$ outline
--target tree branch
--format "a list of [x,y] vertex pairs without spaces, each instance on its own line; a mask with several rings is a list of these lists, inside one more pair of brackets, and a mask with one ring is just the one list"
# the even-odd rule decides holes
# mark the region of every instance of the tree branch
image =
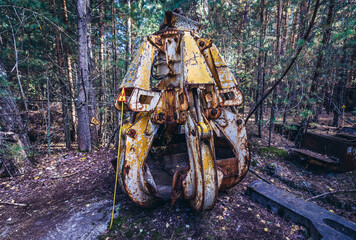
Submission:
[[304,201],[308,201],[312,200],[328,195],[340,193],[356,192],[356,189],[353,189],[349,190],[344,190],[329,192],[318,195],[307,199]]
[[66,36],[71,40],[74,42],[77,42],[69,36],[62,27],[59,26],[48,18],[42,14],[33,10],[32,10],[28,8],[23,7],[14,5],[0,5],[0,8],[19,8],[28,11],[32,13],[36,16],[36,15],[41,17],[47,21],[51,24],[53,25]]
[[28,205],[26,204],[21,203],[9,202],[1,202],[0,200],[0,204],[5,205],[9,205],[20,206],[25,207]]
[[296,51],[288,66],[287,67],[280,78],[273,84],[273,86],[266,90],[264,94],[261,98],[254,106],[250,111],[245,121],[247,124],[247,122],[251,116],[261,104],[270,94],[278,84],[282,81],[294,64],[305,44],[312,29],[314,25],[319,6],[320,6],[320,0],[316,0],[316,1],[312,18],[308,28],[303,37],[301,38],[302,42]]

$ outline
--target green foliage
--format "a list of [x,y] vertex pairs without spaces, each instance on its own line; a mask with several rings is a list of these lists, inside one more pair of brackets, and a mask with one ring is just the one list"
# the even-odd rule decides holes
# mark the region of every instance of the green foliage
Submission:
[[[262,84],[258,82],[261,65],[259,59],[262,55],[262,65],[264,72],[264,90],[270,87],[288,65],[297,48],[303,46],[303,50],[296,63],[280,85],[275,102],[277,106],[275,114],[280,115],[285,111],[290,115],[303,118],[312,116],[316,112],[310,105],[321,106],[329,101],[331,106],[337,105],[333,99],[340,73],[340,67],[346,66],[350,74],[348,82],[344,84],[348,87],[354,86],[354,73],[350,69],[355,69],[353,58],[355,46],[356,5],[345,1],[336,1],[331,27],[330,40],[323,46],[328,7],[328,1],[323,1],[309,40],[305,42],[297,37],[303,35],[299,20],[294,21],[299,10],[301,1],[281,1],[283,17],[287,12],[286,21],[281,22],[280,56],[276,52],[277,42],[277,1],[266,1],[263,26],[261,19],[262,2],[255,0],[210,1],[164,0],[140,0],[131,2],[131,7],[124,1],[104,1],[102,17],[104,45],[104,59],[99,60],[100,50],[100,14],[98,1],[90,1],[90,35],[92,42],[91,50],[93,55],[91,75],[98,100],[98,113],[110,112],[107,116],[109,124],[113,125],[112,104],[116,100],[118,86],[125,74],[130,57],[126,51],[129,36],[127,24],[129,17],[132,21],[131,37],[133,55],[144,37],[157,31],[163,21],[165,12],[181,7],[188,17],[198,17],[202,25],[200,32],[201,37],[211,38],[239,83],[239,87],[244,95],[245,107],[252,106],[256,100],[256,91],[262,90]],[[26,93],[26,99],[46,99],[46,81],[50,79],[50,99],[61,100],[60,80],[68,84],[67,54],[64,50],[66,45],[70,49],[73,79],[78,78],[75,66],[78,66],[76,1],[67,1],[68,15],[68,25],[64,20],[62,1],[55,1],[56,7],[51,7],[52,1],[18,0],[0,0],[0,59],[9,73],[8,82],[0,78],[0,86],[12,89],[16,99],[20,99],[20,89],[14,67],[16,65],[15,42],[17,51],[19,76]],[[315,96],[309,96],[316,61],[319,55],[323,55]],[[58,67],[56,36],[60,39],[59,47],[63,52],[63,69]],[[306,29],[316,0],[311,0],[308,13],[304,14]],[[104,100],[100,95],[100,74],[104,80]],[[270,98],[263,105],[267,111],[271,102]],[[104,66],[103,73],[100,72],[100,65]],[[75,88],[72,97],[77,98]],[[344,54],[347,61],[341,61]],[[114,46],[117,56],[114,57]],[[0,94],[6,93],[0,89]],[[114,75],[114,67],[117,71]]]
[[0,156],[5,156],[6,154],[6,158],[16,159],[14,158],[16,158],[20,160],[21,161],[25,160],[25,156],[23,154],[24,149],[18,144],[16,143],[3,143],[2,141],[0,149]]
[[23,156],[22,157],[22,152],[24,151],[22,147],[18,144],[13,144],[9,146],[9,151],[12,156],[18,157],[22,158]]
[[288,152],[286,150],[274,147],[260,147],[258,150],[258,154],[262,157],[273,157],[286,158],[288,156]]
[[7,88],[9,84],[5,77],[5,76],[0,75],[0,88]]

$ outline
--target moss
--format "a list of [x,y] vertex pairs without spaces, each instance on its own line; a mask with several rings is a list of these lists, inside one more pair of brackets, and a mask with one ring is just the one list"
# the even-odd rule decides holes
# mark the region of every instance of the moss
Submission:
[[[116,230],[121,231],[122,229],[122,225],[127,222],[128,218],[124,216],[120,216],[118,217],[113,219],[112,229],[111,227],[110,231],[112,232]],[[108,223],[108,230],[110,225],[110,220]]]
[[262,157],[277,157],[286,158],[288,156],[288,152],[286,150],[274,147],[260,147],[258,150],[258,154]]
[[[133,213],[126,211],[121,211],[118,216],[114,218],[112,228],[105,234],[98,237],[98,239],[102,240],[107,239],[145,239],[149,236],[149,239],[161,239],[163,238],[160,232],[154,231],[152,233],[150,227],[146,225],[149,221],[146,216],[141,216],[136,219],[137,216]],[[108,228],[110,224],[110,220],[108,221]]]

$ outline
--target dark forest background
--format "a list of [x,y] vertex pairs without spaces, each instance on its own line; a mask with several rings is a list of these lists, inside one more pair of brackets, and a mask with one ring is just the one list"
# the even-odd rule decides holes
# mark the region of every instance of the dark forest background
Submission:
[[[321,114],[329,114],[333,126],[341,126],[344,103],[347,111],[355,111],[356,85],[355,79],[356,71],[356,5],[354,1],[340,0],[310,1],[292,0],[271,0],[192,1],[128,0],[122,1],[90,0],[0,0],[0,133],[2,159],[10,153],[18,159],[14,163],[14,171],[23,172],[30,163],[26,156],[35,156],[41,149],[49,154],[55,148],[78,148],[82,151],[89,151],[107,145],[119,123],[118,112],[114,107],[119,85],[134,53],[143,38],[158,30],[166,12],[180,7],[188,17],[199,19],[202,25],[200,33],[204,38],[212,38],[237,79],[245,100],[243,107],[245,116],[251,108],[282,75],[298,49],[302,49],[299,56],[280,84],[255,112],[248,123],[258,125],[257,135],[270,136],[275,122],[285,125],[292,123],[301,123],[309,127],[318,123]],[[303,38],[309,25],[311,30],[307,38]],[[314,23],[310,24],[316,8],[317,12]],[[3,163],[2,172],[6,170]]]

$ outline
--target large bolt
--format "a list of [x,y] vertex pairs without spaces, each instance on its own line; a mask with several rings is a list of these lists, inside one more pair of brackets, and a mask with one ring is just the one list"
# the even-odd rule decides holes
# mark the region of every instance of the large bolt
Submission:
[[127,135],[132,138],[135,138],[136,134],[136,131],[133,129],[131,129],[129,130]]
[[238,125],[241,125],[242,123],[242,119],[238,119],[237,122]]
[[158,114],[158,120],[161,121],[164,119],[165,115],[165,114],[161,112],[161,113]]
[[200,47],[204,47],[205,46],[205,42],[204,41],[200,41],[199,44]]
[[211,111],[211,115],[215,116],[218,112],[216,108],[213,108]]

